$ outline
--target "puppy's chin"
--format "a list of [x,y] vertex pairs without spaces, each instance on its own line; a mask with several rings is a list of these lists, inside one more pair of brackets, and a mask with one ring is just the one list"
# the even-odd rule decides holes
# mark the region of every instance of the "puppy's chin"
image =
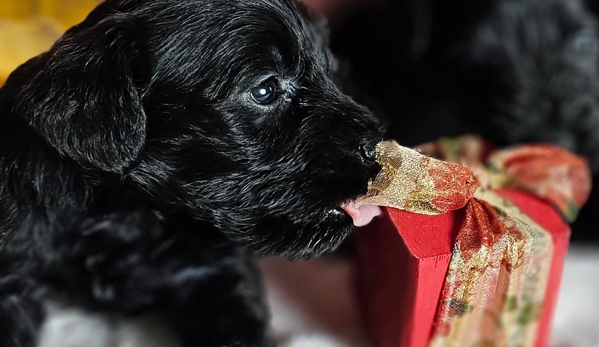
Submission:
[[246,232],[225,232],[232,239],[262,256],[279,256],[294,259],[306,259],[334,251],[355,228],[352,218],[346,213],[338,209],[318,208],[314,206],[306,207],[296,206],[297,210],[291,211],[286,211],[284,215],[266,213],[261,215],[256,224],[246,226]]
[[337,249],[346,238],[355,228],[352,218],[344,212],[333,209],[322,213],[320,219],[313,224],[308,224],[299,230],[296,230],[296,235],[290,244],[277,246],[280,251],[273,255],[282,256],[292,259],[307,259],[331,252]]

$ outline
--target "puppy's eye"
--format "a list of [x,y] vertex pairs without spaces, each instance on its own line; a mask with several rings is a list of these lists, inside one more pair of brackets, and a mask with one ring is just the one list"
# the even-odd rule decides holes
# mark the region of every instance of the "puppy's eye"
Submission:
[[277,83],[274,78],[270,78],[263,82],[257,86],[252,88],[250,91],[251,96],[254,101],[259,104],[264,105],[272,103],[277,97],[279,92]]
[[575,36],[571,42],[571,51],[575,54],[583,56],[589,55],[594,53],[598,46],[598,40],[592,33],[584,32]]

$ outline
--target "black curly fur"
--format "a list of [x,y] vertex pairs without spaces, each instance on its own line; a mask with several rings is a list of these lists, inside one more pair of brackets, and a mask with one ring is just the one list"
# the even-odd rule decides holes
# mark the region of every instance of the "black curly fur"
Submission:
[[[0,347],[34,347],[47,302],[78,306],[120,317],[157,311],[179,336],[184,346],[270,346],[267,331],[268,316],[251,256],[255,254],[307,258],[334,249],[353,228],[350,217],[338,209],[339,204],[364,192],[369,178],[377,171],[372,149],[382,136],[379,126],[367,110],[339,91],[332,78],[336,63],[328,51],[322,23],[291,0],[108,0],[91,13],[85,21],[69,30],[48,52],[30,60],[13,72],[0,92]],[[275,78],[280,96],[267,106],[252,101],[249,90],[269,78]]]

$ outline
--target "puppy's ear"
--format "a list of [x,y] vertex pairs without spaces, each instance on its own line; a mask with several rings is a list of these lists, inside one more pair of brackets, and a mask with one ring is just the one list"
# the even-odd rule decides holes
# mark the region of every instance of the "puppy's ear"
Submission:
[[71,158],[85,166],[98,168],[108,172],[121,173],[136,160],[145,142],[146,130],[146,121],[139,89],[140,77],[133,72],[143,70],[138,61],[143,52],[139,25],[132,16],[122,12],[118,13],[107,6],[100,5],[83,23],[70,29],[49,51],[31,60],[16,70],[7,81],[5,88],[13,91],[13,109],[53,147],[63,156]]

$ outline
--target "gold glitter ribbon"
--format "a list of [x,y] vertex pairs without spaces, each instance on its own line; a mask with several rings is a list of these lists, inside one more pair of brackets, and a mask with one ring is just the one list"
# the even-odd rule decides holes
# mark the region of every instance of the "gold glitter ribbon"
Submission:
[[[506,346],[521,347],[533,346],[536,338],[540,310],[544,300],[554,246],[550,234],[511,203],[492,190],[498,188],[516,188],[531,192],[551,203],[568,220],[572,222],[589,195],[591,176],[585,161],[566,151],[550,145],[532,145],[516,147],[493,153],[484,165],[486,153],[483,141],[476,137],[465,136],[459,138],[445,139],[420,146],[418,151],[402,147],[394,142],[382,142],[377,147],[377,160],[383,170],[369,186],[369,192],[360,199],[361,203],[391,207],[422,214],[437,214],[464,208],[465,216],[455,240],[450,264],[438,308],[436,323],[430,343],[430,347],[502,347]],[[454,162],[445,162],[428,156]]]
[[381,171],[369,185],[368,193],[357,201],[363,204],[367,204],[391,207],[420,214],[434,215],[451,211],[464,207],[474,194],[477,185],[468,167],[438,160],[402,146],[392,141],[387,141],[377,144],[377,161],[381,167]]

